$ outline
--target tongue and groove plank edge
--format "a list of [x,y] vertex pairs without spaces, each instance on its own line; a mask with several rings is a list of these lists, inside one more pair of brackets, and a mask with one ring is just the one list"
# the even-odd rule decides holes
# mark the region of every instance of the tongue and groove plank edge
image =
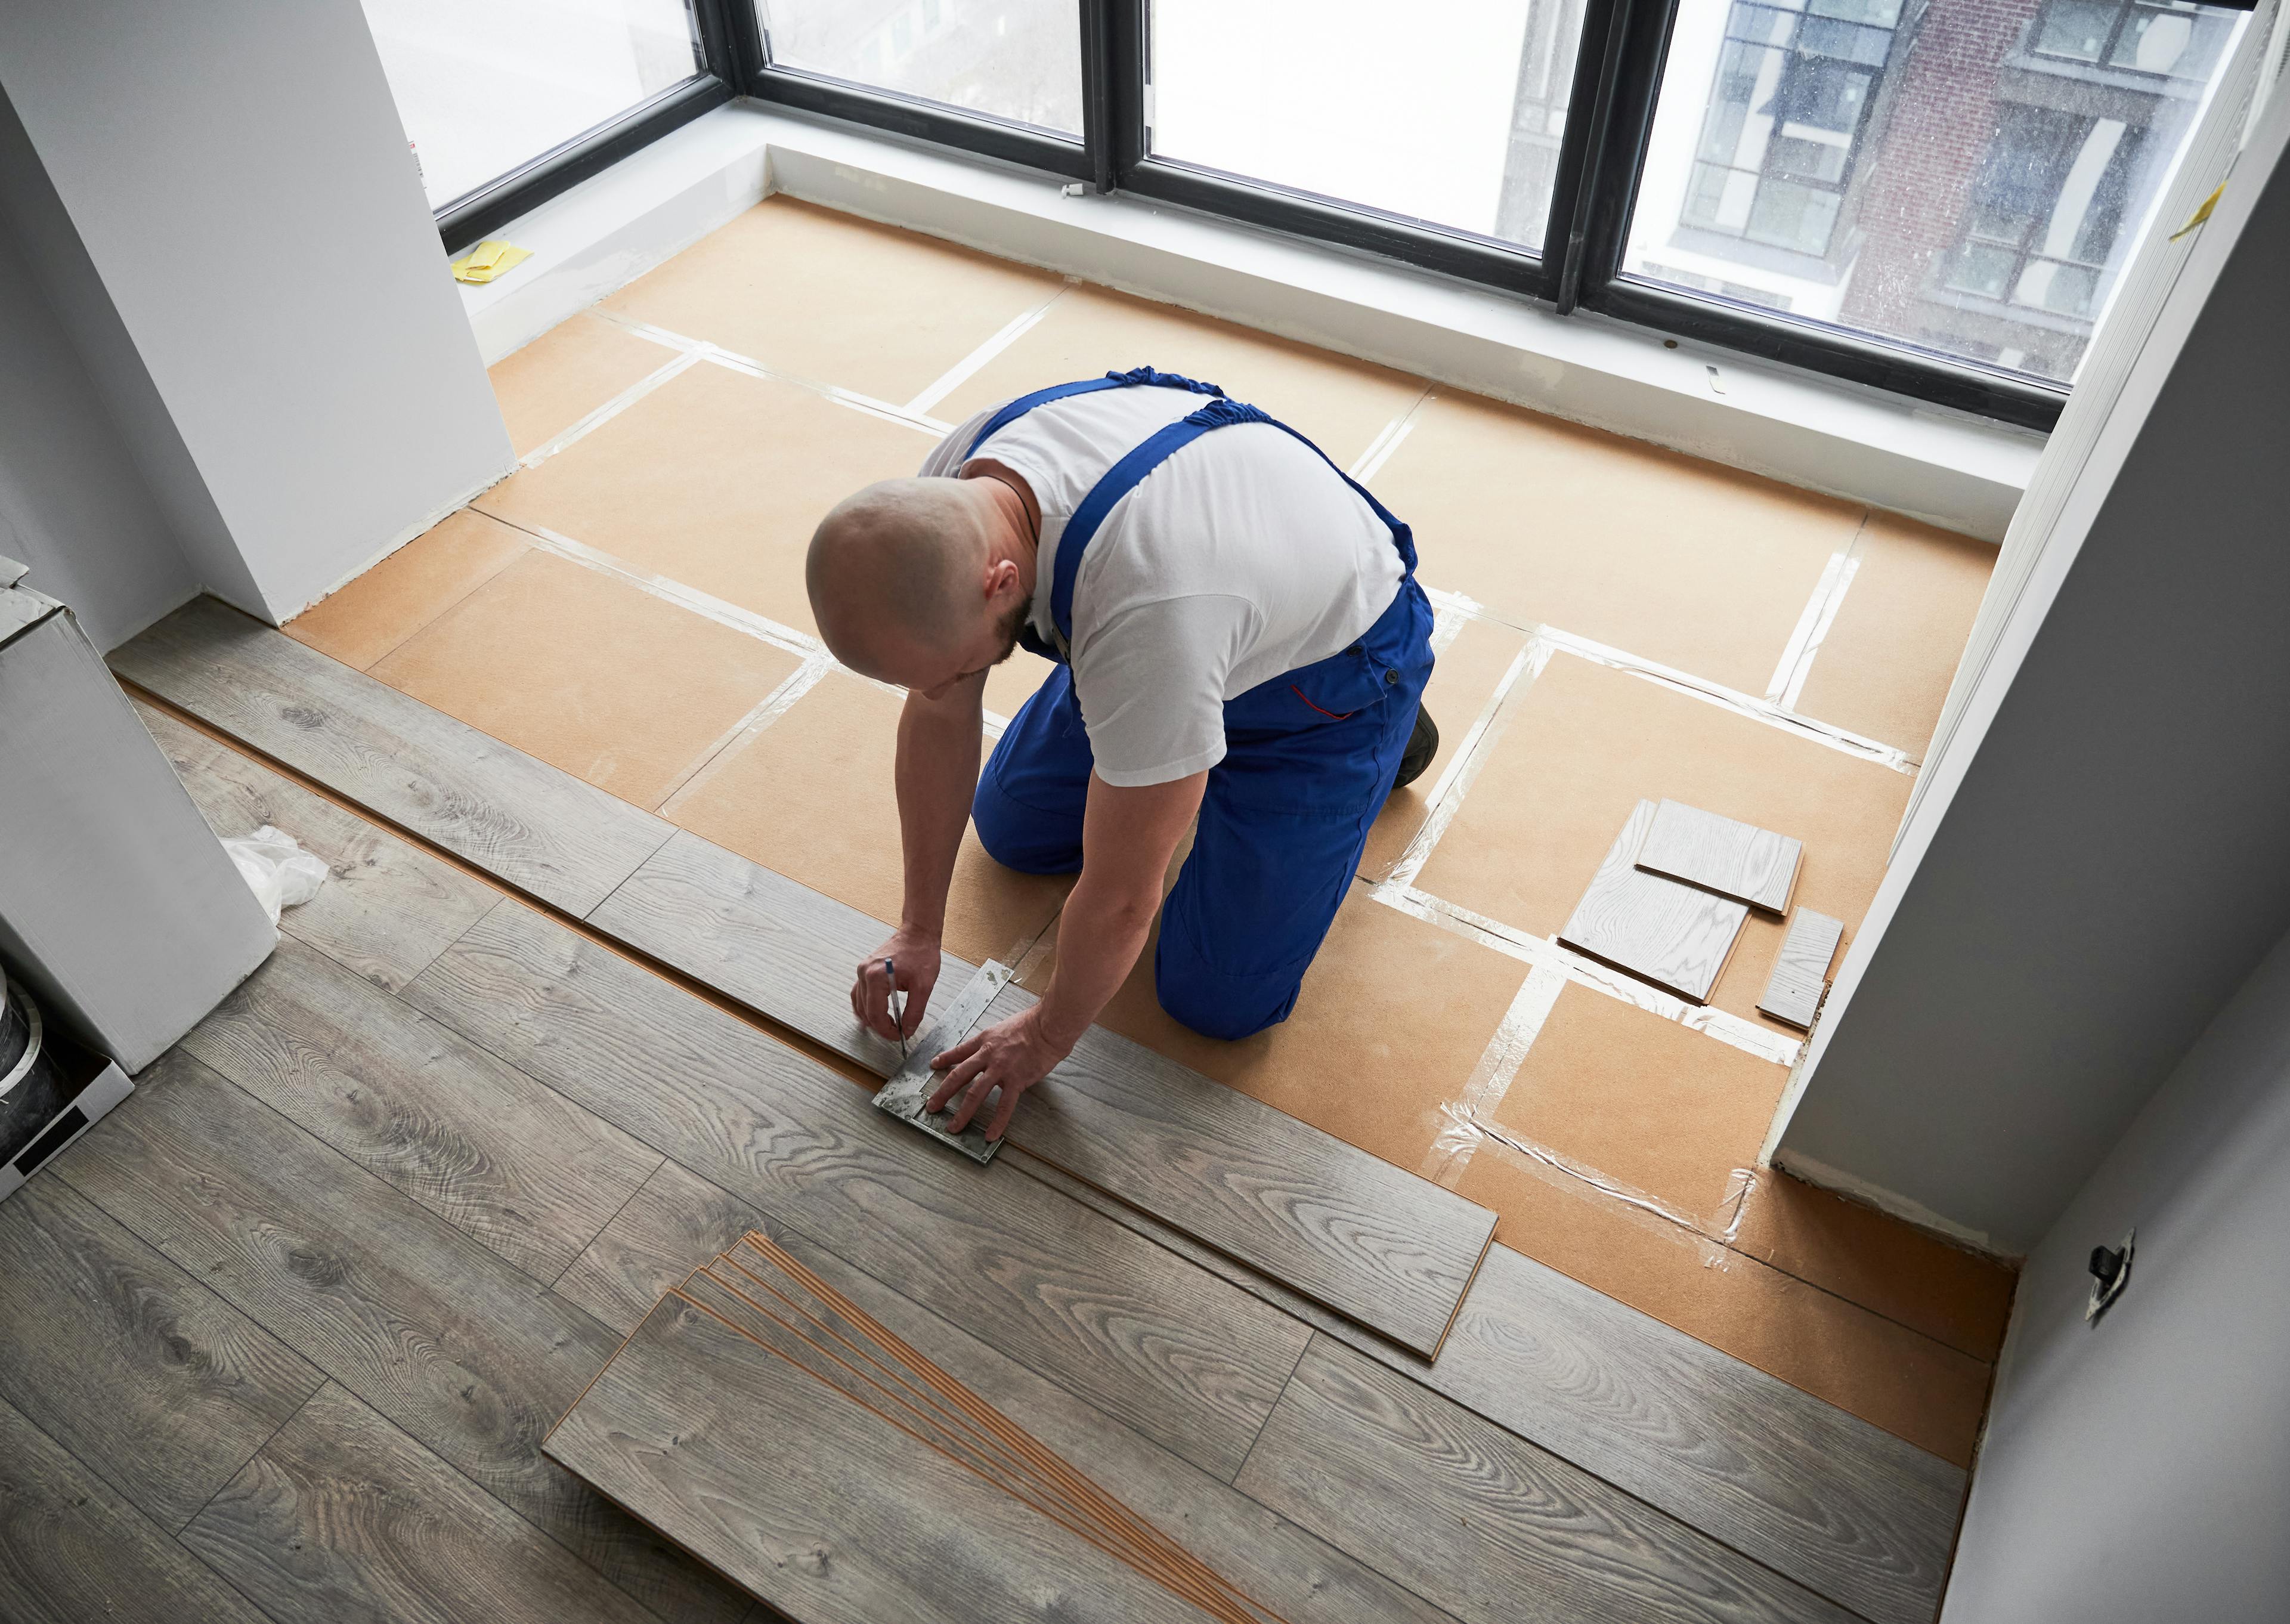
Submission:
[[[296,771],[631,947],[886,1076],[897,1067],[897,1047],[860,1028],[848,1008],[848,972],[882,938],[880,923],[625,804],[208,598],[199,598],[114,652],[120,675]],[[1435,1356],[1493,1236],[1493,1213],[1308,1125],[1100,1031],[1026,1101],[1012,1140],[1416,1353]],[[973,967],[945,956],[940,986],[957,989]]]

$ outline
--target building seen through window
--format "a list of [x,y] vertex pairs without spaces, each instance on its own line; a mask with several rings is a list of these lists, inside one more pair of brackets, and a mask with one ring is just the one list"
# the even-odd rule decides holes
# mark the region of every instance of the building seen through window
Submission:
[[2172,0],[1686,0],[1678,14],[1624,265],[1628,275],[2054,382],[2070,381],[2131,247],[2168,176],[2245,13]]

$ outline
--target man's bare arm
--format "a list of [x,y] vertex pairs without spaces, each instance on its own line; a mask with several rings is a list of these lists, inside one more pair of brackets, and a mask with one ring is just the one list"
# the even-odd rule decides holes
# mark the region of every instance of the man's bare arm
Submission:
[[997,1086],[1002,1093],[986,1132],[997,1139],[1006,1128],[1021,1095],[1066,1056],[1125,980],[1139,956],[1161,900],[1169,859],[1198,810],[1208,775],[1203,772],[1160,785],[1120,788],[1092,776],[1085,815],[1083,873],[1059,917],[1059,957],[1051,987],[1039,1004],[1009,1020],[981,1030],[932,1062],[945,1073],[929,1104],[934,1110],[955,1100],[954,1130],[960,1132]]
[[[909,691],[898,724],[895,784],[901,833],[903,894],[900,929],[858,968],[853,996],[853,1012],[867,1028],[893,1041],[917,1029],[938,977],[947,897],[978,779],[981,752],[983,673],[958,680],[934,698]],[[885,961],[896,961],[896,986],[907,995],[900,1021],[891,1016],[892,977],[885,972]]]

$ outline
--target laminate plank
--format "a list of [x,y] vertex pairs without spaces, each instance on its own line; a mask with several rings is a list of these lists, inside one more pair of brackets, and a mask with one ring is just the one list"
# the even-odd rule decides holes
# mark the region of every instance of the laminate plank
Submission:
[[52,1170],[176,1263],[454,1468],[666,1619],[729,1622],[747,1605],[730,1588],[540,1456],[539,1441],[618,1345],[613,1332],[178,1048],[148,1071],[132,1098],[92,1131]]
[[178,1530],[318,1388],[324,1377],[295,1353],[58,1180],[38,1178],[0,1208],[0,1396],[96,1470],[163,1529]]
[[9,1404],[0,1401],[0,1616],[13,1624],[84,1624],[97,1619],[125,1624],[266,1624],[258,1610]]
[[449,949],[407,992],[416,1005],[744,1201],[773,1213],[1207,1470],[1226,1477],[1237,1468],[1309,1334],[1304,1327],[1113,1223],[1029,1181],[997,1179],[873,1109],[865,1092],[704,1001],[527,909],[500,910]]
[[1801,1029],[1809,1029],[1826,990],[1829,967],[1842,937],[1842,922],[1808,908],[1800,908],[1793,918],[1758,1005],[1761,1012]]
[[769,1236],[865,1312],[991,1403],[1008,1417],[1259,1601],[1299,1624],[1435,1624],[1446,1616],[1360,1564],[819,1244],[670,1162],[614,1220],[557,1289],[578,1296],[615,1330],[633,1332],[663,1292],[753,1228]]
[[[854,969],[889,933],[891,926],[687,832],[678,832],[589,917],[590,923],[624,942],[887,1077],[901,1066],[899,1046],[865,1029],[851,1012],[850,994]],[[948,999],[959,991],[975,967],[943,954],[937,998]]]
[[[1171,1218],[1189,1233],[1416,1353],[1435,1355],[1493,1236],[1494,1213],[1115,1034],[1092,1027],[1064,1061],[1029,1093],[1010,1133],[1013,1143],[1132,1204]],[[986,1013],[985,1023],[1009,1019],[1037,1000],[1015,986],[1005,989]]]
[[182,1042],[185,1049],[284,1116],[544,1283],[566,1268],[663,1159],[653,1151],[305,945],[289,940]]
[[182,1532],[181,1541],[282,1624],[332,1624],[419,1619],[442,1624],[653,1624],[653,1615],[336,1384],[327,1383]]
[[1626,1618],[1650,1623],[1850,1624],[1846,1611],[1373,1362],[1323,1339],[1309,1349],[1236,1486],[1346,1548],[1469,1624],[1572,1623]]
[[690,1305],[674,1298],[660,1304],[548,1439],[549,1454],[774,1607],[807,1624],[885,1624],[891,1620],[997,1624],[1024,1618],[1181,1624],[1201,1617],[1189,1604],[856,1404],[833,1398],[824,1385]]
[[1938,1606],[1966,1485],[1965,1471],[1798,1388],[1499,1244],[1491,1249],[1437,1362],[1428,1364],[1162,1224],[1019,1152],[1005,1163],[1126,1224],[1341,1342],[1880,1624],[1928,1624]]
[[219,836],[244,835],[267,823],[292,836],[329,864],[329,876],[314,899],[283,914],[281,930],[326,952],[387,991],[398,989],[500,899],[499,891],[294,783],[261,764],[138,700],[137,714],[170,760],[208,824]]
[[1699,1004],[1706,1004],[1746,921],[1748,905],[1640,870],[1634,862],[1656,810],[1654,802],[1640,800],[1558,937],[1561,942]]
[[1774,915],[1786,913],[1800,866],[1801,841],[1666,798],[1659,805],[1635,861],[1639,868],[1724,894]]
[[669,836],[670,825],[296,642],[212,598],[201,596],[112,652],[109,662],[120,676],[532,895],[575,915],[586,915]]

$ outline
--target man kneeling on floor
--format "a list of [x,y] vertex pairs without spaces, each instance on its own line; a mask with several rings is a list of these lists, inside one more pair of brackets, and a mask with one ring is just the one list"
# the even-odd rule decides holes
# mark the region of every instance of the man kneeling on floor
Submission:
[[[1369,828],[1391,790],[1424,771],[1437,737],[1419,700],[1434,661],[1411,532],[1301,436],[1208,385],[1146,368],[1039,390],[965,422],[932,452],[918,478],[871,484],[830,511],[810,543],[806,582],[818,626],[837,659],[857,672],[909,690],[899,725],[896,778],[904,860],[902,924],[857,970],[853,1008],[868,1028],[894,1041],[919,1029],[937,977],[947,892],[967,819],[995,860],[1022,872],[1080,874],[1061,916],[1056,972],[1039,1004],[933,1058],[944,1077],[929,1102],[963,1129],[998,1090],[987,1134],[1000,1138],[1022,1093],[1063,1059],[1128,975],[1161,908],[1155,982],[1164,1009],[1203,1035],[1235,1040],[1283,1020],[1352,880]],[[985,674],[1021,644],[1057,667],[1013,717],[980,774]],[[1164,905],[1160,889],[1177,842],[1198,816],[1192,850]]]

